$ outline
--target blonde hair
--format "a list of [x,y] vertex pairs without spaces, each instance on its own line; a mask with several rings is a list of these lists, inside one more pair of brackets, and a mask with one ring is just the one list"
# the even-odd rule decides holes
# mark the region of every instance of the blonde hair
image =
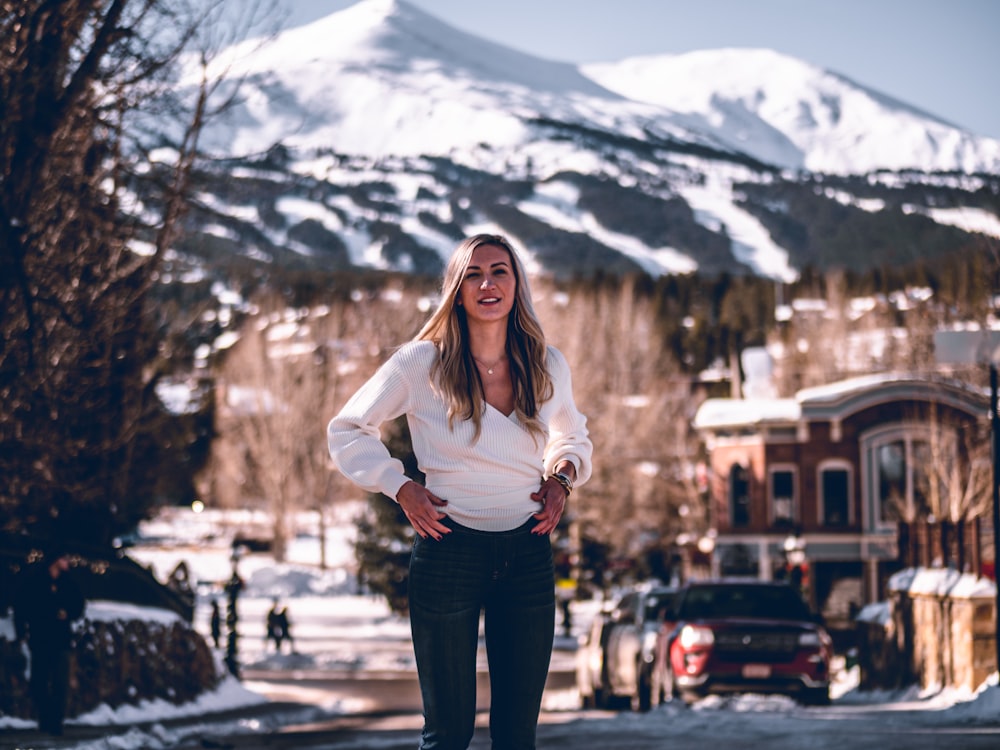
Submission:
[[547,348],[544,333],[533,306],[525,268],[510,243],[501,235],[477,234],[462,241],[452,254],[442,280],[441,303],[413,339],[434,341],[439,355],[431,370],[431,378],[447,403],[449,427],[453,428],[455,418],[470,420],[475,426],[474,441],[480,436],[485,398],[482,380],[472,358],[465,309],[457,303],[463,280],[475,250],[488,244],[506,250],[510,257],[516,283],[514,304],[508,319],[506,350],[513,387],[516,417],[533,433],[543,437],[544,431],[538,417],[540,404],[551,398],[554,390],[547,364]]

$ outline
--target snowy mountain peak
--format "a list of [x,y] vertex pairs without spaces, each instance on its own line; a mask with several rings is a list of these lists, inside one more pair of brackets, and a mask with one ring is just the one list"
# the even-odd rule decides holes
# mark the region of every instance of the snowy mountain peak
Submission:
[[771,50],[734,48],[629,58],[616,62],[576,66],[522,53],[486,37],[461,31],[403,0],[365,0],[304,26],[289,29],[263,45],[259,39],[236,47],[221,63],[246,76],[253,91],[225,128],[208,135],[208,145],[227,151],[257,152],[279,142],[291,147],[328,148],[368,155],[443,154],[474,146],[516,147],[524,143],[526,119],[554,119],[632,135],[657,132],[738,152],[779,168],[855,175],[883,169],[994,173],[1000,170],[1000,140],[978,137],[889,96],[857,84],[843,76]]
[[[550,61],[451,27],[403,0],[366,0],[338,13],[232,49],[223,64],[241,85],[236,105],[208,124],[201,145],[242,164],[239,171],[205,181],[227,187],[201,199],[213,209],[201,218],[204,246],[216,254],[228,248],[262,262],[301,268],[378,268],[436,275],[457,238],[479,231],[502,231],[532,250],[531,268],[554,273],[747,273],[792,280],[804,266],[865,268],[911,246],[932,255],[967,241],[961,232],[1000,234],[996,212],[977,195],[982,188],[992,190],[1000,169],[1000,141],[979,138],[833,73],[770,50],[729,49],[641,58],[581,67]],[[852,233],[828,231],[854,221],[854,231],[894,239],[882,248],[841,241]],[[982,175],[933,175],[934,171],[986,172]],[[907,182],[922,186],[903,194],[893,186]],[[927,222],[961,229],[927,231]],[[873,231],[870,224],[885,221],[892,229]],[[915,174],[871,174],[893,169]]]
[[544,60],[455,28],[403,0],[364,0],[306,25],[282,32],[247,64],[255,70],[292,68],[305,62],[327,62],[351,67],[372,66],[386,75],[448,74],[475,85],[479,82],[516,84],[537,91],[565,94],[579,93],[614,98],[619,98],[582,74],[574,65]]
[[1000,166],[1000,141],[974,135],[886,95],[857,84],[843,76],[771,50],[730,48],[681,54],[634,57],[617,62],[586,65],[581,69],[599,83],[629,98],[662,106],[698,119],[703,128],[725,142],[768,163],[784,167],[831,173],[861,173],[881,169],[958,170],[968,172],[995,172]]
[[[278,142],[301,149],[331,148],[350,153],[373,155],[442,154],[483,143],[495,146],[516,145],[523,141],[525,119],[555,113],[579,120],[588,115],[576,113],[582,101],[610,101],[636,107],[582,74],[576,66],[535,57],[456,29],[401,0],[367,0],[306,25],[288,30],[262,45],[259,39],[237,46],[220,63],[246,78],[244,102],[205,138],[208,147],[231,153],[263,151]],[[590,104],[587,112],[601,108]]]

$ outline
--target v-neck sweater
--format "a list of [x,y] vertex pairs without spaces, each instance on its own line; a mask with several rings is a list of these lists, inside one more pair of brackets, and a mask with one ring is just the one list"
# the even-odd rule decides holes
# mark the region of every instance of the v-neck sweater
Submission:
[[562,353],[549,345],[546,364],[553,382],[554,394],[539,407],[539,418],[548,438],[532,433],[513,414],[508,416],[486,403],[479,438],[474,441],[474,426],[469,420],[455,419],[452,428],[448,424],[447,407],[429,375],[438,350],[432,341],[414,341],[401,346],[353,396],[327,426],[329,451],[337,468],[359,487],[395,499],[401,486],[409,480],[400,461],[392,457],[381,439],[380,425],[405,414],[419,468],[424,473],[426,489],[448,502],[441,510],[462,525],[482,531],[507,531],[521,526],[542,507],[529,496],[560,461],[570,460],[576,468],[576,487],[586,482],[592,472],[592,447],[584,417],[574,405],[570,370]]

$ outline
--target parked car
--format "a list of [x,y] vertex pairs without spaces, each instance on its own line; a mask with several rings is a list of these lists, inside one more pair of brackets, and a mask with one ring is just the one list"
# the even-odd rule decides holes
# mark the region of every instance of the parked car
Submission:
[[606,637],[609,630],[611,606],[596,613],[586,633],[579,637],[576,655],[576,680],[582,708],[592,708],[603,707],[605,700],[603,690],[604,651],[606,643]]
[[757,692],[787,694],[806,704],[821,705],[829,702],[830,666],[833,653],[832,640],[818,615],[813,614],[796,589],[786,583],[745,580],[712,580],[687,583],[676,593],[672,621],[666,621],[658,634],[655,649],[652,682],[654,703],[675,697],[689,703],[709,693]]
[[665,613],[671,610],[675,587],[656,585],[632,590],[623,595],[614,607],[598,614],[578,646],[577,657],[577,683],[583,707],[616,708],[630,705],[637,710],[648,710],[652,704],[652,674],[654,650],[657,634]]

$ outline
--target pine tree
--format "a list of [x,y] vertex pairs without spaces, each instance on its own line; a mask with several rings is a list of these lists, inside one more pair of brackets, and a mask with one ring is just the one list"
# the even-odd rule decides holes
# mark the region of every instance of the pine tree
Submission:
[[[384,595],[393,611],[404,615],[408,610],[407,592],[410,551],[415,533],[400,506],[392,499],[380,494],[371,494],[369,498],[369,514],[358,521],[358,533],[355,545],[360,582],[375,592]],[[405,418],[400,418],[385,429],[384,439],[392,455],[402,461],[407,476],[422,484],[424,476],[417,467]]]

